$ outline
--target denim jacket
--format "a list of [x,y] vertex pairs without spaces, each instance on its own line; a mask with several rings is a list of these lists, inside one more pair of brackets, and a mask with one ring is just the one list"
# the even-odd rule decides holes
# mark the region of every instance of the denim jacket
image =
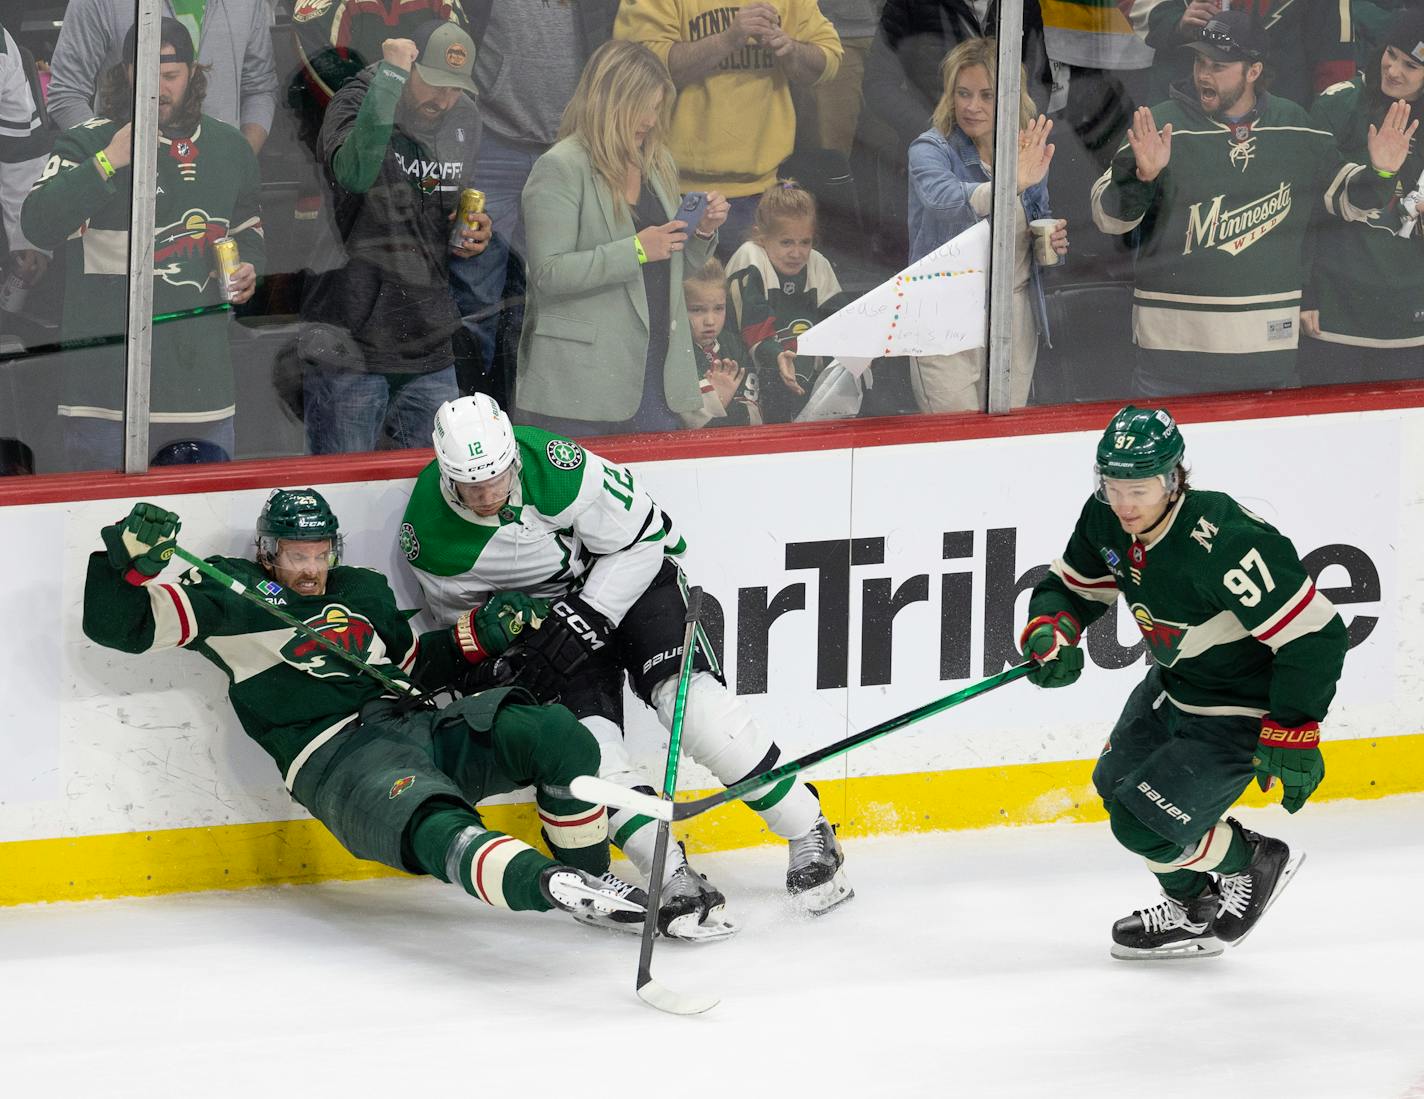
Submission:
[[[909,212],[910,262],[913,263],[981,220],[970,204],[970,196],[979,185],[991,180],[971,139],[956,127],[947,139],[934,127],[922,133],[909,148]],[[1027,221],[1051,216],[1046,179],[1026,189],[1021,197]],[[1030,259],[1034,306],[1043,345],[1052,347],[1040,267]]]

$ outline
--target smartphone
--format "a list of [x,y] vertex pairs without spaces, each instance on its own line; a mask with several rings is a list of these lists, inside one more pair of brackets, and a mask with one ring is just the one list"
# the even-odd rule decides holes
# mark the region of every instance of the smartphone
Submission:
[[703,192],[690,192],[683,196],[682,202],[673,219],[683,221],[689,234],[696,231],[705,213],[707,202],[707,194]]

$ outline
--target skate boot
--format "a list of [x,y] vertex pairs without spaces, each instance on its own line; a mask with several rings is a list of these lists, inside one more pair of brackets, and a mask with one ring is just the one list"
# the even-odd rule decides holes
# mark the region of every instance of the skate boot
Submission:
[[1217,938],[1229,944],[1239,944],[1253,928],[1290,881],[1304,857],[1303,851],[1292,855],[1288,845],[1278,839],[1261,835],[1244,828],[1235,819],[1227,818],[1253,849],[1251,861],[1244,869],[1234,875],[1222,875],[1220,879],[1220,903],[1213,927]]
[[686,858],[684,845],[680,843],[669,849],[668,862],[677,866],[666,878],[659,898],[658,921],[659,932],[668,937],[688,941],[708,941],[729,937],[741,928],[724,917],[726,898],[706,877],[691,867]]
[[544,870],[540,877],[540,887],[546,899],[556,907],[571,914],[576,920],[595,926],[640,934],[646,916],[647,896],[643,890],[624,881],[610,872],[598,877],[589,872],[562,865],[555,865]]
[[1210,884],[1200,897],[1184,902],[1165,895],[1162,903],[1117,920],[1112,929],[1113,944],[1110,952],[1113,957],[1126,960],[1200,958],[1220,955],[1225,948],[1213,933],[1213,924],[1220,898]]
[[855,894],[841,870],[844,860],[844,854],[832,826],[823,815],[819,815],[811,829],[803,836],[789,840],[789,862],[786,882],[787,890],[796,906],[808,914],[820,915],[852,898]]

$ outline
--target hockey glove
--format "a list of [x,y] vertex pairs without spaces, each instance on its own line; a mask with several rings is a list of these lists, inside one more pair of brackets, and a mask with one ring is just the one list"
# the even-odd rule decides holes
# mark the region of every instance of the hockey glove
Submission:
[[1050,688],[1070,685],[1078,679],[1084,665],[1084,653],[1077,645],[1082,632],[1078,622],[1065,611],[1053,616],[1043,615],[1030,620],[1021,632],[1020,645],[1022,654],[1038,664],[1028,675],[1030,681],[1041,687]]
[[504,652],[529,629],[538,630],[549,613],[549,601],[531,597],[521,592],[501,592],[494,595],[479,608],[464,612],[452,627],[457,645],[468,664],[475,664]]
[[140,584],[162,572],[173,555],[181,522],[177,515],[150,503],[141,502],[134,505],[128,516],[116,523],[102,528],[101,533],[111,565],[123,573],[131,583]]
[[1298,811],[1321,783],[1325,769],[1320,743],[1318,723],[1311,721],[1296,727],[1283,726],[1267,717],[1263,722],[1253,764],[1258,785],[1263,792],[1269,790],[1275,777],[1280,777],[1283,788],[1282,806],[1290,813]]
[[581,671],[595,658],[613,653],[612,628],[607,618],[576,595],[567,595],[551,601],[549,615],[538,630],[522,644],[526,659],[520,681],[541,699],[557,697],[568,679]]

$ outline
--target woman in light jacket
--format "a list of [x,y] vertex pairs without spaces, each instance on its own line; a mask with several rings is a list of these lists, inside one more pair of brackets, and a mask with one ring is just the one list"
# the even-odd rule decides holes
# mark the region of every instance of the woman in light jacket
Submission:
[[[997,45],[992,37],[965,40],[948,53],[941,65],[943,91],[932,117],[932,127],[912,142],[909,151],[909,209],[910,259],[913,263],[989,215],[991,210]],[[1021,90],[1017,191],[1021,199],[1015,211],[1014,347],[1010,378],[1011,406],[1026,405],[1037,357],[1039,334],[1048,342],[1048,329],[1039,272],[1030,255],[1029,221],[1050,217],[1046,177],[1054,147],[1046,142],[1053,123],[1035,113],[1033,101]],[[911,382],[922,412],[984,410],[986,353],[982,348],[951,354],[911,358]],[[1051,238],[1055,253],[1067,253],[1066,221],[1060,219]]]
[[589,435],[671,430],[683,427],[682,415],[700,412],[702,403],[683,291],[684,260],[698,270],[712,254],[729,205],[718,193],[710,193],[700,223],[691,227],[674,218],[679,204],[676,166],[664,143],[676,91],[664,65],[646,46],[628,41],[608,41],[592,55],[564,115],[557,143],[536,162],[521,197],[528,244],[527,314],[520,343],[515,399],[522,420],[565,435]]

